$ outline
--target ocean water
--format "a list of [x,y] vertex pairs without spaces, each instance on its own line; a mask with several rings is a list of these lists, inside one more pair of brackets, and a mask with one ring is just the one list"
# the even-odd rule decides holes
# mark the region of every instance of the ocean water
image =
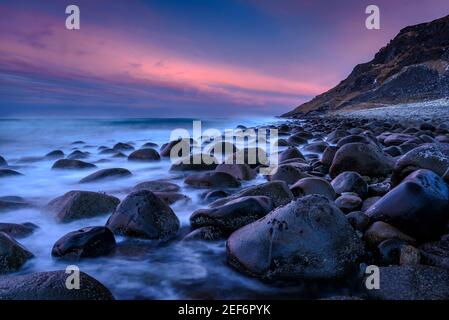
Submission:
[[[188,230],[190,214],[197,209],[207,206],[200,196],[207,190],[190,188],[184,184],[182,174],[169,172],[170,160],[164,159],[158,162],[146,163],[129,162],[126,158],[113,158],[108,155],[99,155],[98,146],[112,147],[117,142],[132,143],[136,149],[148,141],[160,145],[169,141],[171,131],[177,128],[192,129],[192,119],[8,119],[2,119],[0,123],[0,153],[8,162],[11,168],[21,172],[23,176],[0,179],[0,196],[19,196],[34,204],[32,208],[23,209],[0,213],[0,222],[20,223],[32,222],[40,228],[30,236],[18,240],[35,255],[17,274],[65,269],[69,264],[74,264],[106,285],[118,299],[224,299],[290,297],[297,298],[306,295],[301,285],[288,286],[269,284],[240,274],[226,264],[225,242],[181,242],[177,240],[162,244],[144,240],[133,240],[117,237],[118,248],[114,254],[106,257],[82,260],[75,263],[57,260],[51,258],[51,250],[55,242],[66,233],[88,226],[104,225],[109,215],[62,224],[55,221],[54,217],[45,210],[45,205],[52,199],[72,190],[84,190],[104,192],[123,199],[132,187],[140,182],[159,179],[169,179],[181,186],[181,192],[192,200],[178,202],[171,206],[182,223],[181,233]],[[98,168],[90,170],[50,170],[55,160],[36,160],[54,149],[63,150],[66,155],[77,149],[92,153],[85,161],[97,164]],[[88,184],[77,184],[80,179],[97,170],[114,167],[128,168],[133,174],[130,178]],[[231,129],[240,124],[250,127],[276,123],[280,120],[273,118],[254,119],[208,119],[202,122],[203,128]],[[265,182],[264,178],[259,176],[256,180],[244,183],[242,187]],[[84,141],[86,144],[72,145],[74,141]],[[106,158],[108,162],[95,162]]]

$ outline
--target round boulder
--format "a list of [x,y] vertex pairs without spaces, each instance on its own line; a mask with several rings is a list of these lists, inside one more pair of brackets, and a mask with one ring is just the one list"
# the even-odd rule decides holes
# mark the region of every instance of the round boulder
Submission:
[[364,179],[356,172],[351,171],[347,171],[340,174],[331,181],[331,184],[337,194],[341,194],[347,192],[353,192],[357,194],[362,198],[366,196],[368,192],[368,185]]
[[151,148],[146,148],[144,149],[140,149],[133,152],[128,156],[128,160],[133,161],[155,161],[160,160],[160,156],[158,152],[155,149]]
[[187,177],[184,182],[188,185],[199,188],[237,188],[242,184],[235,177],[227,173],[223,172],[219,172],[213,171],[215,172],[211,172],[192,174]]
[[[0,274],[4,274],[18,271],[26,261],[33,257],[33,254],[12,238],[7,234],[3,232],[0,232]],[[0,289],[1,292],[1,286]]]
[[110,168],[108,169],[102,169],[91,174],[85,177],[78,182],[81,183],[88,183],[114,179],[127,177],[132,175],[132,174],[129,170],[122,168]]
[[79,160],[62,159],[58,160],[53,164],[52,169],[65,169],[69,170],[84,169],[88,169],[95,168],[97,167],[93,164],[89,163]]
[[336,194],[333,188],[330,183],[325,180],[321,178],[313,177],[305,178],[301,179],[294,184],[290,189],[295,197],[302,197],[313,194],[320,195],[324,196],[330,200],[334,200],[336,198]]

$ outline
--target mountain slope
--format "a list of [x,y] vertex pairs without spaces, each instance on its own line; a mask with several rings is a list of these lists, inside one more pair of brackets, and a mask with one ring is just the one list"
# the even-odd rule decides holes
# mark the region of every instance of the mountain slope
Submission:
[[285,117],[295,117],[315,111],[324,112],[345,109],[362,109],[383,106],[400,103],[416,102],[449,97],[449,15],[434,21],[404,28],[388,45],[380,50],[370,62],[357,65],[349,76],[332,89],[299,106],[292,111],[283,115]]

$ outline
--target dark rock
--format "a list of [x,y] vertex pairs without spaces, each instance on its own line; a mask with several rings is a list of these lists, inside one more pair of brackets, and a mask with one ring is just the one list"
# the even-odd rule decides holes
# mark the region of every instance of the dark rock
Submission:
[[124,153],[120,152],[119,152],[115,154],[111,157],[116,158],[127,158],[127,157]]
[[6,196],[4,197],[0,197],[0,212],[5,211],[12,210],[16,210],[29,207],[30,205],[23,199],[19,197],[12,197]]
[[404,245],[407,245],[407,242],[402,240],[396,239],[390,239],[382,242],[378,245],[378,251],[379,257],[381,261],[380,262],[384,265],[398,265],[400,261],[401,249]]
[[256,171],[246,164],[220,164],[216,167],[215,171],[218,172],[223,172],[227,173],[240,180],[251,180],[255,178],[257,174]]
[[215,172],[211,172],[192,174],[187,177],[184,182],[188,185],[199,188],[237,188],[242,184],[235,177],[230,174],[223,172],[217,172],[213,171]]
[[8,166],[7,162],[1,155],[0,157],[0,167],[3,167]]
[[331,166],[336,153],[338,149],[336,146],[328,146],[324,151],[321,160],[322,164],[328,167],[330,167]]
[[430,170],[418,170],[410,175],[400,184],[383,197],[373,206],[366,213],[375,221],[384,221],[394,226],[407,234],[420,240],[433,239],[438,238],[444,231],[444,227],[449,218],[449,189],[442,179]]
[[299,180],[303,178],[310,177],[310,175],[302,171],[299,167],[294,165],[295,164],[282,164],[277,167],[277,172],[272,175],[268,176],[268,180],[274,181],[278,180],[286,182],[289,186],[295,183]]
[[88,157],[88,153],[83,152],[78,150],[75,150],[66,157],[66,159],[73,160],[75,160],[84,159]]
[[347,171],[340,174],[331,181],[331,185],[337,194],[341,194],[347,192],[353,192],[358,194],[362,199],[366,196],[368,192],[368,186],[365,180],[356,172],[351,171]]
[[370,245],[374,247],[378,245],[382,242],[386,240],[393,239],[401,240],[408,243],[414,243],[417,241],[404,233],[392,226],[386,223],[378,221],[371,225],[369,229],[365,232],[364,237],[365,241]]
[[393,157],[401,156],[402,152],[401,148],[400,148],[396,146],[391,146],[387,148],[384,148],[383,151],[384,153],[389,155]]
[[302,197],[313,194],[320,195],[324,196],[330,200],[334,200],[336,198],[336,194],[333,188],[330,183],[321,178],[311,177],[309,178],[305,178],[301,179],[294,184],[290,189],[295,197]]
[[303,145],[308,143],[308,139],[306,138],[305,138],[299,134],[295,134],[291,136],[287,139],[287,142],[291,145],[296,146]]
[[389,135],[384,141],[384,145],[389,146],[398,146],[414,138],[412,135],[397,133],[396,133]]
[[[0,274],[4,274],[18,271],[22,266],[27,261],[33,257],[33,254],[12,238],[7,234],[3,232],[0,232]],[[1,292],[1,285],[0,290]]]
[[166,203],[169,205],[171,205],[179,201],[184,201],[186,202],[190,200],[191,199],[187,196],[183,194],[175,192],[154,192],[154,194],[164,201]]
[[93,217],[106,214],[111,212],[116,208],[120,201],[119,199],[105,194],[87,191],[71,191],[55,199],[50,202],[47,207],[51,212],[55,213],[57,220],[61,222],[69,222],[74,220]]
[[279,139],[278,139],[277,143],[278,147],[288,147],[292,145],[286,140],[281,138]]
[[153,192],[176,192],[180,190],[180,187],[176,184],[167,181],[159,180],[155,180],[151,181],[148,181],[140,183],[135,186],[134,185],[133,191],[147,190]]
[[[182,158],[187,157],[193,147],[191,146],[197,143],[192,140],[186,139],[180,139],[178,140],[170,141],[170,142],[162,146],[160,151],[160,155],[163,157],[167,157],[176,158],[180,157]],[[173,153],[172,151],[173,148]]]
[[378,183],[374,183],[369,185],[368,188],[368,195],[373,197],[376,196],[382,196],[388,193],[391,189],[391,184],[388,182],[382,182]]
[[302,150],[305,152],[313,153],[317,153],[319,154],[323,153],[328,146],[329,145],[325,142],[320,141],[322,142],[317,142],[311,143],[305,146],[304,146]]
[[158,152],[155,149],[151,148],[148,148],[144,149],[140,149],[133,152],[128,156],[128,160],[133,161],[155,161],[160,160],[160,156]]
[[85,169],[96,168],[96,165],[79,160],[59,159],[61,160],[58,160],[53,164],[52,169]]
[[76,141],[72,143],[70,144],[72,145],[78,145],[87,144],[83,141]]
[[150,148],[158,148],[158,144],[150,142],[148,142],[144,144],[141,147],[141,149]]
[[421,258],[420,251],[414,247],[409,245],[405,245],[401,247],[400,252],[400,257],[399,261],[400,265],[419,265],[420,263]]
[[256,147],[258,148],[252,147],[240,150],[235,153],[231,155],[226,159],[225,163],[236,163],[241,164],[243,163],[248,165],[253,169],[261,165],[269,165],[269,160],[266,151],[262,148]]
[[340,139],[349,135],[351,134],[348,131],[340,129],[337,129],[331,132],[331,133],[327,135],[327,139],[328,141],[332,141],[338,139]]
[[232,232],[248,224],[253,222],[269,213],[274,208],[270,198],[263,196],[256,196],[254,197],[242,197],[229,202],[222,206],[208,209],[200,209],[196,211],[191,215],[190,220],[192,227],[197,228],[207,226],[213,226],[225,231]]
[[202,154],[196,154],[188,157],[184,159],[179,160],[171,166],[170,171],[208,171],[213,170],[217,167],[218,161],[210,155]]
[[115,154],[116,152],[116,151],[110,148],[104,148],[106,149],[102,149],[99,154],[102,155],[111,154]]
[[63,151],[59,150],[55,150],[46,154],[45,157],[47,159],[59,159],[64,158],[65,155]]
[[332,202],[324,197],[314,195],[299,199],[275,210],[265,217],[234,232],[227,241],[227,248],[228,262],[237,269],[254,276],[272,279],[334,279],[346,276],[364,252],[363,245],[356,233],[340,210],[334,206]]
[[370,220],[368,216],[362,212],[358,211],[354,211],[346,215],[346,217],[353,228],[356,230],[363,232],[368,228],[370,224]]
[[0,169],[0,178],[6,177],[21,176],[22,176],[22,174],[14,170],[8,169]]
[[352,143],[356,143],[373,144],[375,145],[374,141],[370,138],[364,135],[351,135],[344,137],[338,141],[337,146],[337,148],[339,148],[346,144]]
[[291,159],[305,159],[301,152],[295,147],[290,147],[288,148],[279,154],[278,161],[281,162]]
[[3,232],[14,238],[21,238],[26,237],[32,234],[39,227],[32,223],[27,222],[29,223],[18,224],[10,223],[0,223],[0,233]]
[[222,190],[213,190],[215,191],[211,191],[206,194],[204,200],[208,202],[210,202],[227,197],[228,195],[228,193]]
[[110,291],[95,279],[83,272],[80,272],[80,289],[74,290],[68,290],[66,284],[67,278],[72,274],[68,274],[63,270],[57,271],[34,273],[23,275],[5,276],[0,278],[0,300],[113,300],[114,298]]
[[202,227],[194,230],[186,235],[183,239],[183,241],[199,241],[197,240],[206,241],[214,241],[221,240],[225,239],[227,234],[220,229],[215,227],[209,226],[205,227]]
[[106,255],[110,253],[114,249],[116,244],[114,236],[110,229],[101,225],[97,227],[88,227],[68,233],[58,240],[57,240],[52,249],[51,253],[53,257],[66,259],[69,260],[78,260],[84,258],[91,258]]
[[112,149],[117,152],[130,151],[134,150],[135,149],[132,145],[125,143],[118,143],[114,145]]
[[351,143],[343,146],[336,153],[331,166],[329,173],[332,178],[334,178],[339,174],[345,171],[355,171],[362,175],[373,177],[380,176],[386,176],[392,171],[392,160],[388,158],[378,150],[378,148],[370,144],[356,143]]
[[378,201],[382,198],[378,196],[376,197],[371,197],[366,199],[363,203],[361,210],[363,212],[365,212]]
[[115,234],[148,239],[167,239],[175,236],[180,226],[180,222],[175,214],[167,204],[152,192],[147,190],[141,190],[130,194],[122,201],[108,220],[107,225]]
[[95,172],[85,177],[78,182],[81,183],[87,183],[113,179],[123,178],[131,176],[132,174],[129,170],[122,168],[110,168],[108,169],[102,169]]
[[363,202],[361,198],[354,194],[343,194],[335,200],[335,204],[342,212],[347,213],[358,210],[361,206]]
[[446,269],[449,269],[449,237],[446,236],[438,241],[423,244],[419,248],[421,251],[423,263],[429,265],[438,267]]

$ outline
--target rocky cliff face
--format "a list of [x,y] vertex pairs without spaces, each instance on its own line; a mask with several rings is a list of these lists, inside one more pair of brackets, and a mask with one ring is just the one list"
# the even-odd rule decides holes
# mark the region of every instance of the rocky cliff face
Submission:
[[362,109],[383,106],[400,103],[417,102],[443,98],[449,96],[449,15],[434,21],[404,28],[389,44],[380,50],[371,62],[357,65],[349,76],[334,88],[297,107],[298,108],[282,116],[295,117],[314,112],[324,112],[345,109]]

